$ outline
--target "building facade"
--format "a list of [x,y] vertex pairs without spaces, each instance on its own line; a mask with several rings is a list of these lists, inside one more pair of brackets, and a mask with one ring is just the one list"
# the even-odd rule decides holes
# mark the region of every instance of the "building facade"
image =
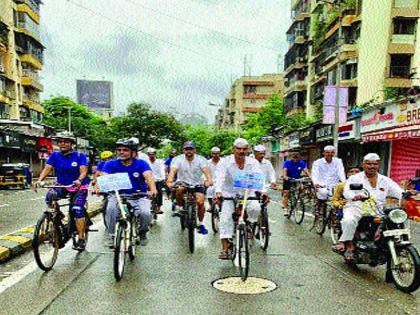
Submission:
[[276,94],[283,98],[283,76],[278,74],[265,74],[261,76],[244,76],[236,80],[233,84],[226,99],[224,104],[220,107],[215,119],[217,128],[232,128],[239,129],[241,124],[243,124],[249,114],[258,112],[271,96]]
[[324,92],[324,88],[329,85],[336,85],[339,80],[339,86],[348,87],[348,98],[350,108],[366,104],[379,103],[406,94],[410,88],[420,86],[420,25],[418,21],[420,14],[420,0],[379,0],[375,1],[359,0],[345,0],[337,1],[335,6],[319,0],[292,0],[292,24],[287,33],[290,48],[285,56],[285,108],[289,117],[299,112],[305,112],[307,117],[313,117],[317,112],[322,111]]

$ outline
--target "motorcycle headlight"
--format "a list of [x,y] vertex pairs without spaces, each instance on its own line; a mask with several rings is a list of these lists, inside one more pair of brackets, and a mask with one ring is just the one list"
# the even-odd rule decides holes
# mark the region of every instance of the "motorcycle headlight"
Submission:
[[396,210],[392,210],[389,214],[389,217],[392,222],[398,224],[404,223],[407,219],[408,217],[405,211],[398,209],[394,209]]

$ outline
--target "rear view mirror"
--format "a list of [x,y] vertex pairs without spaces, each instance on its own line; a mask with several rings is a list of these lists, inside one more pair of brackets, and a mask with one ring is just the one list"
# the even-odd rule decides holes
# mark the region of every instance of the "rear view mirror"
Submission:
[[350,184],[350,190],[362,190],[363,188],[363,184]]

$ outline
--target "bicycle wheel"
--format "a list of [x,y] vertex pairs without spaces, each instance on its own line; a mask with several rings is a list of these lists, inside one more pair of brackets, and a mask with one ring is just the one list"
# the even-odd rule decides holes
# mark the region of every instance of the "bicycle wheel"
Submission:
[[258,230],[260,246],[264,251],[267,249],[269,242],[270,231],[269,230],[269,224],[267,208],[265,207],[264,207],[261,212],[261,213],[258,224]]
[[315,230],[318,235],[323,235],[323,234],[325,231],[327,224],[327,205],[324,203],[321,208],[320,211],[319,215],[316,215],[314,218],[314,224]]
[[103,221],[105,228],[106,231],[108,231],[108,223],[106,219],[106,211],[108,202],[108,198],[106,197],[104,197],[104,200],[102,202],[102,215]]
[[249,256],[248,239],[247,232],[245,224],[238,225],[237,236],[239,239],[239,247],[237,250],[238,260],[239,262],[240,276],[243,282],[247,280],[249,269]]
[[218,233],[219,229],[220,219],[220,210],[218,205],[216,204],[212,204],[211,210],[211,214],[212,228],[214,233]]
[[37,223],[35,228],[33,237],[32,244],[34,255],[35,260],[40,269],[47,271],[51,270],[57,260],[60,243],[60,239],[61,235],[58,225],[54,221],[51,212],[45,212],[39,219]]
[[297,201],[293,191],[290,191],[289,196],[288,202],[287,207],[288,205],[288,210],[289,210],[287,215],[286,218],[289,219],[291,218],[295,210],[296,205]]
[[305,205],[303,199],[300,197],[298,197],[294,211],[294,215],[295,223],[300,225],[303,222],[305,214]]
[[135,259],[136,255],[135,235],[135,233],[134,231],[136,227],[136,220],[133,220],[135,221],[131,223],[130,228],[130,237],[128,241],[129,246],[128,247],[128,254],[130,261],[133,261]]
[[341,228],[339,220],[336,216],[336,215],[331,212],[331,225],[330,234],[332,242],[334,245],[338,243],[338,241],[341,236]]
[[117,281],[121,280],[122,277],[125,269],[126,255],[126,240],[127,242],[125,226],[124,224],[118,224],[117,231],[115,238],[114,261],[113,268],[114,266],[114,276]]
[[191,205],[188,206],[187,219],[188,237],[189,249],[191,253],[194,253],[195,241],[195,214],[195,207]]
[[181,228],[183,230],[185,230],[186,226],[186,213],[185,215],[184,211],[181,212],[179,216]]

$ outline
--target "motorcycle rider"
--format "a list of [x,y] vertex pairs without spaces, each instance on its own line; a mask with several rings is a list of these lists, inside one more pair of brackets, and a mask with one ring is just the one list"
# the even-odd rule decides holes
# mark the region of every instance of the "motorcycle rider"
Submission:
[[343,194],[347,201],[343,211],[343,218],[341,222],[342,230],[342,234],[339,241],[345,243],[346,250],[344,256],[347,261],[352,261],[354,258],[353,254],[354,250],[353,238],[359,221],[362,217],[362,210],[369,206],[365,200],[366,196],[360,191],[350,190],[350,184],[362,184],[363,188],[367,190],[374,201],[379,211],[382,209],[387,197],[393,197],[401,201],[403,191],[398,184],[388,177],[378,173],[380,166],[380,158],[378,154],[374,153],[369,153],[364,157],[362,166],[364,171],[352,176],[346,181]]

